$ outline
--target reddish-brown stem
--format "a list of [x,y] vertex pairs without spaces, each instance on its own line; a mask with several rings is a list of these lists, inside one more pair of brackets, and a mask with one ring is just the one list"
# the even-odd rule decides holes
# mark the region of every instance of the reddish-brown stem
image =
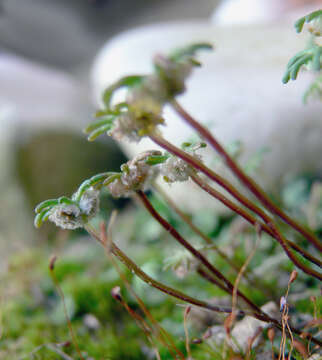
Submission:
[[[209,237],[196,226],[191,220],[175,203],[158,185],[154,185],[154,187],[158,193],[162,196],[167,203],[175,212],[191,229],[194,232],[204,240],[207,244],[211,244],[211,248],[213,248],[219,256],[221,256],[231,267],[238,275],[240,269],[219,247],[214,244],[210,237]],[[244,275],[245,279],[249,282],[249,284],[256,287],[260,287],[257,282],[257,279],[253,279],[249,278],[248,274],[246,272]],[[260,289],[267,294],[268,292],[266,288],[263,289]]]
[[71,321],[69,317],[64,294],[62,289],[59,284],[59,282],[55,274],[54,268],[57,257],[55,255],[51,258],[50,262],[49,267],[50,274],[61,298],[63,305],[64,314],[67,321],[68,328],[72,339],[72,341],[76,349],[76,351],[79,356],[80,360],[85,360],[80,350],[78,343]]
[[226,164],[245,187],[247,187],[266,208],[279,217],[286,223],[303,235],[303,236],[319,250],[322,251],[322,244],[320,240],[316,238],[314,234],[296,221],[291,218],[283,211],[271,201],[265,193],[256,182],[244,173],[244,172],[226,151],[223,147],[214,137],[207,128],[204,127],[189,114],[185,111],[177,101],[173,100],[172,105],[178,114],[194,129],[213,147],[224,160]]
[[[150,138],[157,144],[166,150],[182,159],[196,169],[200,171],[212,180],[221,186],[242,204],[262,218],[266,224],[270,227],[275,236],[274,237],[278,236],[277,240],[279,241],[288,255],[295,259],[294,264],[302,266],[288,249],[283,237],[279,236],[279,232],[274,231],[275,227],[272,219],[261,209],[256,205],[250,201],[243,195],[231,184],[225,179],[220,176],[203,164],[197,159],[193,157],[189,154],[185,152],[178,148],[159,136],[155,135],[150,135]],[[316,277],[320,279],[322,275],[312,270],[312,274],[310,270],[309,270],[308,274],[314,276],[313,273],[315,273]],[[236,212],[241,215],[242,208],[236,206]],[[297,250],[298,246],[293,248]],[[302,254],[302,250],[300,253]]]
[[260,226],[256,225],[255,230],[256,228],[256,240],[255,244],[242,267],[241,268],[235,280],[234,287],[232,294],[232,322],[234,317],[236,306],[237,308],[237,296],[239,284],[242,277],[245,271],[251,260],[255,254],[258,244],[258,243],[261,238],[261,231]]
[[209,282],[213,283],[215,285],[225,292],[226,292],[230,294],[230,292],[228,288],[218,280],[215,278],[202,268],[202,266],[199,266],[197,269],[197,273],[202,277]]
[[195,225],[193,223],[191,220],[175,203],[159,186],[154,185],[155,190],[156,188],[157,193],[159,193],[166,202],[174,211],[191,229],[194,232],[199,236],[218,253],[218,255],[224,259],[237,273],[239,272],[239,268],[235,264],[221,249],[214,244],[212,240]]
[[[232,309],[231,308],[227,308],[215,306],[203,301],[196,299],[185,294],[177,290],[167,286],[155,280],[148,275],[143,271],[129,258],[119,249],[115,243],[111,241],[110,246],[110,251],[132,272],[136,275],[142,280],[149,285],[155,288],[168,295],[176,298],[180,300],[205,309],[212,311],[224,313],[231,313]],[[252,316],[262,321],[274,324],[277,328],[282,329],[282,325],[276,320],[264,314],[250,313],[246,313],[245,311],[239,310],[238,315],[247,315]],[[96,240],[105,248],[105,244],[100,237],[90,226],[86,226],[86,229],[92,237]],[[322,346],[322,342],[317,339],[312,337],[311,341],[320,346]],[[291,328],[293,332],[299,335],[303,332],[299,330]]]
[[[101,242],[104,247],[107,256],[113,265],[127,289],[136,300],[139,306],[143,312],[150,321],[154,326],[153,330],[151,329],[153,333],[158,339],[169,351],[173,355],[177,354],[180,359],[184,360],[184,355],[179,351],[175,345],[173,340],[169,333],[162,328],[152,315],[139,296],[137,295],[128,281],[125,275],[121,270],[110,250],[111,246],[112,238],[112,228],[114,224],[116,217],[117,213],[115,210],[111,213],[107,231],[104,221],[100,225],[101,232],[100,237]],[[147,330],[149,327],[141,316],[135,313],[137,315],[140,317],[138,320],[142,325],[143,332],[145,327]],[[148,333],[145,333],[148,339],[155,348],[157,354],[157,349],[154,343],[153,337],[150,337]],[[119,301],[124,302],[121,295],[117,293],[114,298]],[[124,305],[128,306],[127,305],[126,301]],[[112,294],[113,297],[113,291]]]
[[[254,226],[259,223],[257,219],[252,215],[246,211],[224,196],[219,192],[210,186],[197,176],[191,176],[192,180],[199,186],[201,187],[212,196],[221,202],[234,212],[238,214]],[[290,247],[299,253],[305,258],[315,264],[321,268],[322,266],[322,262],[303,249],[293,242],[289,240],[285,239],[285,240]],[[269,228],[266,224],[260,223],[261,229],[270,235],[275,239],[275,235],[271,228]]]
[[[200,275],[205,279],[210,282],[218,286],[218,281],[210,274],[208,273],[200,267],[199,267],[197,271],[199,275]],[[282,330],[282,326],[276,319],[268,317],[270,318],[269,322],[271,322],[275,326],[281,330]],[[304,331],[291,327],[290,327],[292,331],[293,332],[300,336],[303,332]],[[260,314],[259,318],[256,314],[251,315],[256,318],[265,322],[267,322]],[[318,339],[314,339],[314,343],[319,344],[321,347],[322,342]],[[225,289],[221,284],[219,287],[223,290],[232,294],[228,289]],[[234,314],[238,316],[238,312]]]
[[[231,308],[225,308],[214,306],[205,302],[196,299],[191,297],[171,288],[160,283],[155,280],[151,281],[152,279],[148,275],[144,273],[137,267],[135,270],[135,274],[137,275],[146,282],[150,285],[167,294],[177,298],[185,302],[210,310],[218,312],[231,313]],[[126,260],[128,264],[130,259],[126,257],[124,253],[121,254],[121,251],[114,243],[112,249],[113,254],[123,261]]]
[[[214,266],[210,263],[204,255],[196,249],[176,231],[176,229],[163,218],[154,208],[150,202],[147,197],[142,191],[138,191],[137,194],[142,203],[148,211],[171,236],[183,246],[197,259],[215,276],[224,283],[231,293],[232,293],[234,287],[232,283]],[[254,303],[246,296],[242,292],[238,291],[238,296],[244,300],[252,309],[256,311],[260,314],[266,316],[258,306]]]
[[[201,172],[205,175],[210,179],[215,182],[227,191],[231,195],[247,208],[252,211],[260,217],[263,218],[267,217],[266,213],[262,210],[245,196],[240,193],[231,183],[210,169],[205,165],[197,159],[186,152],[173,145],[163,138],[159,136],[155,135],[150,135],[150,137],[156,144],[185,161],[190,165],[197,170]],[[240,211],[241,208],[236,207],[236,212]]]
[[[288,246],[291,246],[297,250],[297,245],[294,244],[287,240],[283,236],[269,217],[263,212],[263,217],[266,224],[259,223],[257,219],[243,209],[239,207],[230,200],[225,197],[220,193],[206,183],[198,176],[194,175],[195,176],[191,176],[192,180],[203,189],[212,196],[223,203],[229,208],[240,215],[246,220],[253,225],[259,224],[262,230],[269,234],[278,241],[283,248],[286,254],[293,263],[304,272],[320,280],[322,279],[322,275],[316,271],[307,267],[307,266],[301,263],[297,258],[290,250]],[[301,255],[303,252],[301,249]],[[318,261],[313,261],[316,263]]]
[[[205,257],[182,237],[165,219],[161,217],[158,213],[153,207],[146,196],[141,190],[137,192],[139,198],[143,204],[149,212],[160,224],[167,231],[181,244],[198,259],[199,259],[204,266],[227,286],[227,290],[232,294],[234,289],[234,287],[230,281],[217,269],[211,264],[208,261]],[[247,297],[241,291],[237,290],[237,295],[245,301],[255,312],[256,317],[261,317],[267,321],[271,322],[281,329],[281,324],[276,320],[270,317],[266,314],[255,304]],[[299,335],[302,334],[300,330],[295,329],[291,328],[293,332]],[[276,228],[276,236],[280,236]],[[287,247],[285,248],[289,251]]]
[[[142,270],[124,253],[119,249],[115,243],[111,241],[110,244],[110,250],[114,256],[116,256],[130,271],[136,275],[143,281],[147,284],[168,295],[178,299],[182,301],[205,309],[217,312],[227,313],[231,313],[231,308],[220,307],[212,305],[206,302],[197,299],[185,294],[178,290],[172,288],[155,280],[148,275]],[[90,227],[86,227],[86,229],[93,238],[98,241],[101,245],[105,247],[105,245],[98,234]],[[240,310],[239,313],[241,315],[253,315]]]

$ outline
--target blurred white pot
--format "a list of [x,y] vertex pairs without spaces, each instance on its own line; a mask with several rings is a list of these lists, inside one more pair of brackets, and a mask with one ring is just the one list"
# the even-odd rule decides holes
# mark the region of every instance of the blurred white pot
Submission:
[[[106,86],[120,77],[129,74],[145,73],[151,71],[151,57],[158,52],[166,52],[175,47],[198,41],[208,41],[215,44],[216,50],[210,54],[202,54],[203,68],[195,71],[188,83],[188,92],[177,99],[189,112],[203,123],[209,126],[215,136],[224,144],[240,139],[245,146],[244,158],[265,146],[269,147],[270,151],[264,158],[262,171],[256,175],[256,179],[264,186],[271,189],[284,174],[294,174],[306,171],[322,172],[322,163],[319,156],[322,151],[322,107],[320,103],[302,104],[302,94],[312,79],[309,73],[301,73],[297,81],[283,86],[281,80],[286,64],[290,57],[305,46],[306,37],[294,33],[293,19],[284,23],[247,26],[238,26],[228,27],[196,22],[153,25],[137,29],[121,34],[105,45],[96,58],[92,73],[93,89],[97,102]],[[166,109],[164,114],[168,124],[163,130],[165,137],[178,145],[193,133],[170,109]],[[210,201],[207,195],[201,196],[199,192],[190,191],[191,184],[184,185],[172,186],[172,190],[187,208],[206,207]],[[122,144],[129,156],[142,150],[155,147],[150,141],[145,140],[138,144],[126,143]]]

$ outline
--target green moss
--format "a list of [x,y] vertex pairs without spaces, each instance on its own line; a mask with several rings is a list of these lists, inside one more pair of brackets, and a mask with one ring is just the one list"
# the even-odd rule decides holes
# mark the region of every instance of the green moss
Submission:
[[[55,265],[55,275],[64,294],[67,310],[80,347],[86,357],[96,359],[143,359],[148,358],[144,349],[152,349],[143,332],[122,306],[111,297],[110,293],[112,288],[117,285],[122,286],[122,295],[132,309],[143,315],[135,299],[126,291],[117,273],[100,247],[88,241],[83,235],[73,234],[73,237],[59,247],[60,255]],[[61,299],[48,270],[48,260],[53,249],[45,244],[37,249],[25,251],[11,259],[8,274],[1,276],[0,290],[5,299],[1,308],[3,333],[0,342],[0,358],[9,359],[31,358],[28,354],[37,350],[34,359],[58,359],[57,354],[45,344],[63,343],[71,339]],[[145,211],[136,209],[131,215],[132,221],[126,221],[127,226],[114,233],[120,238],[128,240],[119,246],[143,269],[155,279],[195,297],[207,301],[213,298],[217,301],[226,294],[211,283],[207,282],[192,271],[183,279],[178,278],[171,269],[164,270],[164,259],[179,249],[172,239]],[[144,302],[153,316],[173,337],[177,347],[185,354],[185,336],[183,326],[183,307],[177,306],[178,301],[145,284],[121,266],[122,270],[135,291]],[[253,231],[246,230],[234,235],[235,245],[231,245],[232,227],[232,219],[218,217],[210,212],[207,217],[188,215],[210,235],[215,244],[230,256],[236,265],[242,266],[247,258],[251,247],[255,240]],[[239,288],[257,304],[262,305],[273,299],[278,303],[280,296],[285,294],[286,288],[284,284],[294,267],[287,259],[270,269],[270,276],[258,279],[260,290],[243,279]],[[250,277],[270,257],[278,256],[281,252],[280,246],[267,237],[263,237],[258,246],[256,254],[248,266]],[[198,247],[204,246],[175,213],[166,209],[157,198],[153,198],[153,202],[167,219]],[[191,346],[193,357],[199,360],[222,360],[223,351],[220,347],[214,348],[205,343]],[[317,309],[321,308],[322,302],[318,295],[318,282],[300,274],[291,288],[290,294],[306,291],[317,295]],[[304,313],[313,317],[313,304],[309,296],[292,303],[291,314],[292,322],[299,326]],[[236,278],[236,272],[213,249],[201,248],[210,261],[234,283]],[[190,337],[201,337],[207,326],[217,320],[207,318],[207,320],[196,320],[189,322]],[[98,325],[97,329],[90,329],[86,324],[84,318],[89,314],[97,319]],[[173,358],[169,350],[157,341],[162,360]],[[75,359],[79,359],[74,344],[61,349]],[[288,228],[283,226],[282,231],[288,236]],[[271,291],[270,297],[261,290]]]

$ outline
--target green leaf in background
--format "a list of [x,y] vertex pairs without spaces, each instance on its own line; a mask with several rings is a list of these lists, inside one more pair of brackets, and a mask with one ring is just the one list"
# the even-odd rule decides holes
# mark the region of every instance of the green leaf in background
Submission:
[[[61,300],[56,303],[56,305],[50,315],[49,314],[52,324],[59,325],[65,325],[67,320],[65,315],[63,302]],[[75,303],[72,297],[70,296],[65,296],[65,298],[64,298],[68,316],[70,320],[72,320],[75,314]]]
[[184,60],[186,58],[191,58],[196,55],[197,52],[201,50],[213,50],[213,46],[209,43],[195,43],[197,44],[192,44],[182,48],[179,48],[173,51],[169,56],[170,60],[177,62]]
[[139,75],[130,75],[132,76],[127,76],[122,78],[118,81],[106,89],[103,94],[103,102],[108,109],[110,108],[111,102],[112,97],[115,91],[120,89],[124,87],[130,88],[135,86],[141,84],[145,76]]
[[300,177],[292,180],[285,186],[282,192],[282,198],[283,202],[287,208],[292,209],[300,209],[308,201],[310,192],[310,186],[311,180],[304,177]]
[[297,20],[294,25],[295,28],[297,33],[300,33],[302,30],[305,23],[308,23],[312,21],[313,20],[319,20],[319,18],[322,19],[322,10],[318,10],[313,12]]
[[263,161],[265,156],[270,150],[270,148],[268,147],[262,147],[253,154],[247,161],[244,167],[245,172],[249,175],[254,174],[260,167]]
[[218,220],[217,216],[215,216],[214,212],[206,209],[202,210],[200,210],[193,215],[193,223],[200,228],[204,232],[208,234],[209,234],[216,228],[218,224]]

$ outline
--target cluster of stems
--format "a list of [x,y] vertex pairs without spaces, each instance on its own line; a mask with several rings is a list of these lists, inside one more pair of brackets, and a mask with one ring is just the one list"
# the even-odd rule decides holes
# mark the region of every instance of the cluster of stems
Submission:
[[[167,141],[158,134],[150,134],[151,140],[168,152],[183,160],[228,192],[238,202],[237,204],[211,186],[205,179],[198,175],[191,175],[191,180],[202,189],[240,216],[253,226],[268,234],[281,245],[285,253],[295,266],[307,274],[320,280],[322,279],[322,274],[318,271],[302,262],[298,257],[302,257],[321,269],[322,261],[292,241],[285,238],[275,219],[279,218],[306,239],[313,246],[320,252],[322,248],[321,241],[307,228],[288,215],[275,204],[271,200],[254,180],[248,177],[210,132],[185,111],[177,101],[173,100],[171,104],[178,114],[183,118],[186,123],[196,130],[202,139],[209,143],[212,147],[223,159],[225,163],[237,178],[260,203],[262,207],[244,195],[227,180],[207,167],[200,161],[186,152]],[[173,228],[153,207],[146,196],[142,191],[138,191],[137,196],[148,211],[170,235],[190,252],[200,263],[197,269],[197,273],[206,280],[214,284],[232,296],[234,288],[233,284],[222,274],[220,270],[213,266],[201,252],[196,249]],[[237,289],[237,296],[244,301],[251,310],[251,315],[263,321],[268,322],[281,329],[281,323],[263,312],[254,302]],[[186,223],[209,244],[209,239],[185,217],[176,204],[168,201],[169,205],[177,212]],[[226,255],[217,247],[219,255],[229,262]],[[292,328],[294,334],[301,335],[301,330]],[[313,337],[312,341],[320,345],[322,343]],[[209,305],[201,305],[209,310]],[[189,299],[189,303],[194,304]]]
[[[315,257],[295,243],[285,238],[279,229],[277,224],[273,217],[278,217],[300,234],[320,252],[322,249],[322,243],[313,233],[288,215],[270,200],[263,190],[249,177],[242,170],[218,142],[209,131],[194,119],[180,106],[178,102],[174,101],[172,103],[174,108],[183,119],[192,127],[197,131],[199,135],[211,145],[222,157],[227,165],[240,181],[255,196],[265,209],[264,210],[243,194],[227,180],[209,168],[200,161],[181,149],[170,143],[159,135],[150,135],[150,138],[159,146],[185,161],[212,181],[224,189],[232,197],[240,203],[243,207],[235,203],[209,185],[204,179],[196,175],[192,175],[191,179],[202,189],[253,225],[259,224],[262,230],[269,234],[273,238],[279,242],[288,257],[293,263],[297,267],[304,272],[320,280],[322,279],[322,274],[302,262],[294,253],[295,252],[317,266],[321,267],[321,260]],[[267,215],[270,212],[272,216]]]
[[[202,300],[193,297],[166,285],[154,279],[146,273],[132,260],[110,239],[109,247],[109,251],[134,274],[147,284],[164,293],[179,300],[205,310],[227,314],[231,314],[234,309],[227,307],[217,306]],[[266,314],[260,309],[255,304],[239,291],[237,289],[237,295],[242,297],[252,309],[252,311],[240,310],[234,310],[235,316],[242,316],[249,315],[259,320],[272,325],[281,330],[284,328],[280,321]],[[232,295],[234,288],[228,289],[221,285],[217,281],[213,276],[206,272],[200,267],[197,272],[205,279],[213,283]],[[88,225],[85,228],[92,237],[96,240],[106,249],[106,245],[101,235],[94,229]],[[310,341],[317,345],[322,346],[322,342],[318,339],[311,336]],[[302,331],[293,327],[289,327],[294,334],[301,335]],[[175,229],[163,219],[167,227],[175,233]],[[222,274],[221,276],[229,283],[229,281]],[[152,205],[150,204],[151,209],[153,209]],[[212,267],[217,271],[217,268]]]
[[[312,277],[321,280],[321,260],[295,242],[287,239],[280,229],[280,221],[285,223],[307,241],[310,246],[321,253],[322,243],[310,230],[291,217],[276,205],[254,180],[249,177],[216,139],[211,132],[190,115],[174,98],[185,90],[184,81],[193,67],[199,64],[191,57],[200,46],[196,47],[189,47],[183,52],[175,53],[169,58],[158,57],[155,61],[156,74],[149,76],[140,76],[128,77],[105,91],[105,109],[98,113],[98,119],[86,129],[91,141],[104,132],[117,138],[125,134],[125,138],[136,140],[143,136],[147,136],[157,145],[165,150],[165,155],[158,151],[145,152],[122,166],[122,173],[107,173],[99,174],[84,182],[78,191],[70,198],[63,197],[59,199],[48,200],[37,207],[36,225],[40,226],[42,222],[48,219],[69,228],[83,227],[104,246],[102,238],[87,222],[95,215],[98,207],[98,190],[106,186],[114,197],[133,195],[146,209],[153,218],[182,246],[197,260],[196,271],[202,278],[218,287],[232,297],[240,299],[247,306],[247,310],[218,307],[180,292],[153,279],[146,274],[111,241],[109,249],[112,254],[146,283],[165,293],[189,304],[213,311],[243,315],[247,314],[283,330],[283,323],[264,312],[214,265],[210,262],[204,252],[197,249],[160,215],[150,202],[144,191],[151,178],[154,182],[156,172],[150,166],[151,157],[156,161],[165,162],[172,159],[178,168],[170,177],[164,176],[165,180],[169,182],[190,180],[200,189],[244,219],[259,233],[265,232],[273,239],[278,242],[289,259],[297,268]],[[195,131],[221,158],[250,196],[246,196],[226,179],[205,165],[195,152],[196,148],[180,148],[163,138],[158,128],[164,121],[159,112],[165,103],[169,104],[183,121]],[[166,201],[188,226],[221,256],[237,274],[238,280],[242,275],[254,287],[258,287],[258,282],[254,277],[248,276],[244,266],[241,271],[219,247],[189,220],[176,203],[166,196]],[[109,104],[114,90],[124,86],[133,86],[128,101],[113,107]],[[290,327],[292,333],[300,335],[302,331]],[[312,336],[311,342],[321,345],[319,340]],[[223,193],[213,187],[212,182],[223,189]],[[71,227],[70,219],[75,219]]]
[[[286,254],[296,267],[311,276],[321,280],[321,273],[299,260],[298,256],[305,258],[309,262],[321,268],[321,261],[306,250],[285,237],[279,229],[276,219],[278,217],[301,235],[318,250],[322,248],[320,240],[309,230],[286,214],[283,210],[276,206],[258,185],[249,177],[242,170],[213,136],[209,131],[187,113],[177,101],[173,100],[171,104],[178,114],[207,142],[213,147],[224,160],[226,164],[240,181],[257,199],[261,203],[263,208],[244,195],[227,180],[209,168],[194,156],[170,143],[157,133],[150,134],[150,139],[168,152],[188,163],[197,172],[189,177],[198,186],[244,219],[255,228],[267,233],[281,245]],[[171,225],[156,211],[143,191],[137,190],[136,197],[158,223],[178,242],[198,260],[199,264],[196,271],[201,277],[215,285],[232,296],[234,291],[234,284],[224,276],[221,271],[211,264],[205,255],[194,247]],[[188,303],[208,310],[226,313],[231,313],[233,308],[223,308],[214,306],[206,302],[194,298],[154,280],[146,274],[112,242],[111,252],[133,272],[148,284],[169,295]],[[237,314],[242,315],[248,314],[262,321],[272,324],[281,330],[283,325],[278,321],[265,313],[244,293],[237,289],[236,294],[248,307],[249,311],[238,310]],[[210,239],[205,235],[181,212],[176,203],[167,198],[168,203],[192,229],[208,243],[213,245]],[[199,172],[228,192],[238,203],[236,203],[214,188],[204,178],[197,174]],[[215,246],[215,250],[237,271],[236,267],[224,253]],[[89,229],[90,234],[100,242],[100,238],[93,229]],[[300,335],[301,331],[295,328],[291,328],[294,334]],[[318,339],[312,337],[311,342],[322,345]]]

